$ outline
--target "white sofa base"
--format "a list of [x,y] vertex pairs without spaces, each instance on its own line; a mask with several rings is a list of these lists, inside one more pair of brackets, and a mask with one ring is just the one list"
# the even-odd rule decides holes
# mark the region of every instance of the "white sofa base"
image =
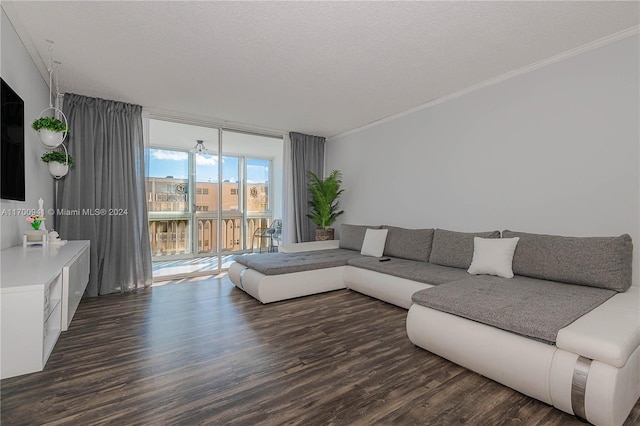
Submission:
[[347,288],[351,289],[356,291],[403,308],[408,310],[412,303],[411,296],[416,292],[433,286],[426,284],[365,269],[351,266],[346,266],[344,272],[344,282]]
[[[406,323],[408,337],[415,345],[434,353],[527,395],[552,405],[565,412],[575,415],[572,403],[572,387],[578,354],[565,351],[556,347],[486,325],[422,306],[414,304],[409,310]],[[592,361],[588,374],[584,396],[584,410],[588,421],[596,425],[621,425],[624,421],[640,396],[640,349],[636,348],[623,367],[617,368],[596,360]]]
[[314,294],[345,288],[343,277],[344,266],[278,275],[265,275],[238,263],[234,261],[229,269],[228,275],[235,286],[244,291],[264,304]]
[[556,348],[512,333],[419,305],[415,304],[409,309],[406,325],[408,337],[416,345],[534,398],[552,405],[548,383],[551,366]]

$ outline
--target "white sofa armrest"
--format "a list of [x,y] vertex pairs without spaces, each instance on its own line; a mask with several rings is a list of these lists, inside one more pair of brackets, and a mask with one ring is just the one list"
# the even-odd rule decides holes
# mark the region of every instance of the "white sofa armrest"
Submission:
[[632,286],[628,291],[615,295],[604,303],[559,331],[555,342],[558,348],[581,355],[585,357],[603,362],[617,368],[621,368],[626,364],[627,360],[640,344],[640,288]]
[[335,249],[339,248],[339,240],[329,240],[325,241],[317,241],[298,243],[289,244],[285,244],[278,246],[278,253],[292,253],[312,251],[323,250]]

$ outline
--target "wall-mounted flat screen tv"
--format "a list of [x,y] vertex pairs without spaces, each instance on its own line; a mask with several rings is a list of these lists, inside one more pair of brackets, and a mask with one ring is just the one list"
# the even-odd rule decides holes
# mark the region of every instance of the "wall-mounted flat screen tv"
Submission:
[[0,174],[1,198],[12,200],[25,201],[25,169],[24,146],[24,102],[6,83],[2,78],[1,83],[0,95],[1,99],[1,133]]

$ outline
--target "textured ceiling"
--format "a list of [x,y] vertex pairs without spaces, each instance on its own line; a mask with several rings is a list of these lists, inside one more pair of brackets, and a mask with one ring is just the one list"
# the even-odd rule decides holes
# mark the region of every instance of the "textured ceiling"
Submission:
[[639,21],[639,2],[210,2],[131,2],[73,1],[23,2],[3,0],[2,6],[43,73],[48,55],[46,39],[55,40],[54,59],[61,61],[60,90],[132,103],[154,110],[163,110],[224,122],[279,130],[296,131],[329,137],[373,122],[638,25]]

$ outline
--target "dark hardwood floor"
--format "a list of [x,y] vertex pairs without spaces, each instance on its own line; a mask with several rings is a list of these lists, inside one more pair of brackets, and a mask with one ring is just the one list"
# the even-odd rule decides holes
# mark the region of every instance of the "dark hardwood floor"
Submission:
[[[411,345],[404,328],[407,311],[345,289],[264,306],[239,290],[224,276],[220,278],[202,278],[173,283],[132,294],[83,299],[68,331],[61,335],[44,371],[1,381],[1,425],[69,424],[74,425],[113,424],[141,425],[190,424],[262,424],[339,425],[353,424],[492,425],[583,425],[573,417]],[[640,404],[636,404],[626,425],[640,424]]]

